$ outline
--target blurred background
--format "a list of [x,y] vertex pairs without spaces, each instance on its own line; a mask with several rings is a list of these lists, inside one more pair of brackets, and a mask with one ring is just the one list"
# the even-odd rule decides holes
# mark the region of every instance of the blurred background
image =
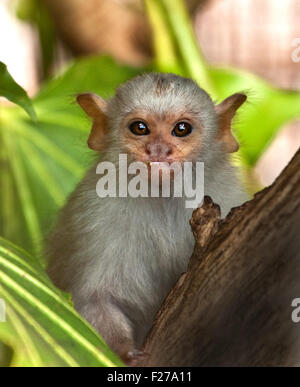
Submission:
[[[0,0],[0,60],[8,65],[8,69],[17,82],[27,90],[30,96],[35,95],[45,79],[58,73],[74,57],[103,53],[111,55],[118,60],[134,66],[149,64],[154,56],[151,41],[151,30],[144,7],[143,0],[19,0]],[[300,0],[186,0],[199,44],[208,63],[215,65],[233,66],[250,71],[263,77],[277,87],[287,89],[300,90]],[[256,166],[256,172],[263,185],[270,184],[290,159],[300,145],[300,124],[298,119],[284,126]]]
[[[44,238],[66,198],[82,176],[92,158],[86,146],[86,139],[91,124],[74,102],[74,95],[79,92],[92,91],[109,98],[120,83],[145,71],[167,71],[194,78],[218,102],[236,92],[247,92],[249,101],[239,112],[235,126],[241,149],[236,160],[242,167],[244,183],[252,194],[273,182],[300,146],[300,0],[62,0],[0,0],[0,61],[7,65],[8,72],[1,81],[10,76],[26,90],[31,99],[32,106],[37,116],[37,122],[33,122],[23,111],[0,96],[0,181],[2,189],[0,193],[0,235],[32,251],[39,251]],[[1,94],[12,101],[9,90]]]

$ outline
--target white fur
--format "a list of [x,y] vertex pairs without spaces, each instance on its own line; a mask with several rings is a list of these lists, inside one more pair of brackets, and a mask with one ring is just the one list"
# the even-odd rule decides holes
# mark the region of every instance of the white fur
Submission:
[[[93,166],[79,185],[62,212],[58,226],[49,239],[48,248],[48,255],[50,259],[49,274],[57,286],[71,293],[77,310],[98,330],[111,347],[121,355],[136,347],[140,347],[158,309],[181,273],[185,271],[194,246],[194,242],[189,222],[193,211],[185,209],[185,198],[98,198],[96,194],[96,184],[99,177],[95,174],[96,166]],[[234,206],[240,205],[248,198],[238,183],[234,169],[214,139],[216,132],[216,120],[213,104],[207,94],[191,81],[169,75],[162,75],[169,81],[175,83],[169,90],[171,95],[155,98],[153,88],[158,75],[154,74],[138,78],[121,87],[115,98],[109,104],[109,115],[111,126],[111,145],[108,151],[101,156],[101,160],[116,161],[118,154],[122,151],[118,142],[118,126],[124,113],[137,105],[142,105],[152,111],[156,109],[167,109],[183,103],[198,109],[199,119],[205,129],[205,143],[203,152],[197,159],[205,162],[205,194],[210,196],[221,206],[223,217]]]

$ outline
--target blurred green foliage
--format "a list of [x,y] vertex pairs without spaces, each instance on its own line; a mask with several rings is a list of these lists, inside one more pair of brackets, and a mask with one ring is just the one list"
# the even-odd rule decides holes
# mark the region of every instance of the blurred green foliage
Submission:
[[20,20],[31,23],[36,29],[38,33],[39,42],[41,51],[41,78],[44,79],[52,73],[53,66],[57,47],[57,38],[54,26],[45,4],[44,1],[38,0],[17,0],[16,14]]
[[18,105],[24,109],[32,120],[36,122],[36,114],[33,107],[32,103],[27,94],[20,86],[16,83],[8,72],[6,65],[0,61],[0,95],[6,98],[10,101]]
[[[99,365],[120,364],[90,327],[75,313],[66,296],[53,287],[44,272],[42,258],[38,258],[46,234],[67,197],[81,178],[94,156],[87,148],[86,141],[90,127],[89,121],[74,102],[76,93],[92,91],[108,99],[118,85],[144,71],[123,66],[106,57],[94,57],[74,61],[62,75],[47,82],[31,102],[24,90],[13,81],[4,64],[0,64],[0,94],[19,106],[0,106],[0,235],[32,253],[34,258],[5,240],[0,239],[0,296],[6,300],[8,305],[8,323],[0,325],[0,340],[7,346],[0,348],[3,359],[8,347],[14,349],[13,365]],[[248,169],[254,166],[281,126],[300,115],[300,94],[278,90],[254,75],[233,69],[211,68],[205,61],[196,41],[183,0],[145,0],[150,21],[153,28],[153,36],[156,55],[153,65],[149,70],[173,72],[194,78],[217,102],[234,93],[243,91],[248,93],[250,102],[242,108],[236,127],[236,133],[242,145],[240,155],[243,166]],[[23,11],[23,18],[36,20],[36,0],[30,0]]]

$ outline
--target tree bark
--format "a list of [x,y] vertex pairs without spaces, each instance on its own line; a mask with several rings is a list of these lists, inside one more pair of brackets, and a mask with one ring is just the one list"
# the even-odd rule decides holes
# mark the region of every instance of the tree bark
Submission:
[[255,195],[254,199],[237,208],[233,209],[225,219],[221,221],[219,207],[206,197],[202,207],[194,211],[191,223],[196,242],[187,272],[183,274],[165,301],[145,342],[144,351],[150,355],[141,366],[300,366],[300,326],[292,321],[292,300],[300,296],[300,149],[293,159],[273,185]]

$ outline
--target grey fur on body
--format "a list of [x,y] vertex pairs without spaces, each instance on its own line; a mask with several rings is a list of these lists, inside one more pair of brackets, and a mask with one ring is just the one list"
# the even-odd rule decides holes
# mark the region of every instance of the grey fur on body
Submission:
[[[71,293],[76,308],[100,333],[111,347],[121,355],[136,348],[140,348],[158,310],[170,290],[182,272],[186,271],[188,261],[193,251],[194,241],[189,222],[193,210],[185,209],[185,198],[99,198],[96,193],[96,184],[99,178],[96,174],[96,166],[93,166],[71,196],[60,217],[57,227],[49,238],[47,253],[50,260],[48,273],[57,286]],[[221,207],[224,217],[232,207],[242,204],[247,198],[237,179],[235,170],[228,161],[228,155],[224,153],[216,139],[218,127],[215,107],[210,97],[191,80],[168,74],[148,74],[132,80],[121,86],[114,97],[108,102],[109,142],[107,150],[100,155],[100,160],[112,161],[117,164],[118,155],[125,152],[120,138],[119,129],[126,114],[137,108],[142,108],[152,113],[161,114],[188,109],[201,123],[203,130],[203,144],[201,153],[193,157],[193,161],[205,161],[205,194],[211,196]]]

